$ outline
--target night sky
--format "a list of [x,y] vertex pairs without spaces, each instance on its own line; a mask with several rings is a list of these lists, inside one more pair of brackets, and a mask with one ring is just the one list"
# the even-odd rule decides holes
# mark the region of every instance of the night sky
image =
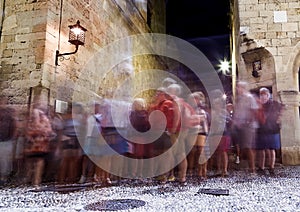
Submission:
[[228,56],[229,46],[229,36],[230,32],[229,23],[230,18],[229,15],[230,9],[229,0],[167,0],[167,12],[166,10],[167,18],[167,34],[169,34],[183,39],[188,41],[200,49],[212,62]]
[[[229,26],[230,19],[229,15],[230,11],[230,0],[166,0],[167,4],[167,11],[166,24],[167,34],[181,38],[189,42],[202,51],[211,62],[216,69],[218,69],[219,61],[225,58],[230,59],[230,24]],[[225,92],[231,95],[231,77],[224,76],[219,74],[224,86]]]
[[229,17],[228,15],[230,10],[229,5],[229,0],[167,0],[167,33],[171,34],[184,39],[188,39],[200,37],[207,37],[211,36],[229,34]]

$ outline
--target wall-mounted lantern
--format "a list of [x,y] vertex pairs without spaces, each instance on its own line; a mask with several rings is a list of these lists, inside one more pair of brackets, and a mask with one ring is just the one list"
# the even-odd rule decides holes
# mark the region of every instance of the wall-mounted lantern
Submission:
[[254,77],[257,78],[261,76],[261,72],[262,68],[261,65],[261,61],[259,60],[255,61],[252,63],[253,68],[252,73],[253,78]]
[[76,47],[74,52],[64,53],[59,53],[59,50],[56,50],[55,65],[56,66],[58,66],[58,57],[62,57],[62,60],[64,60],[64,56],[67,55],[75,54],[78,50],[79,45],[84,45],[85,41],[85,32],[88,30],[81,26],[79,20],[78,20],[76,24],[72,25],[69,25],[70,30],[69,33],[69,38],[68,42],[72,44]]

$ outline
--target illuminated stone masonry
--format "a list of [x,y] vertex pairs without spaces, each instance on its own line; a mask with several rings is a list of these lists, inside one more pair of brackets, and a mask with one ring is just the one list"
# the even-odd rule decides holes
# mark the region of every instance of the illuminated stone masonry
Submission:
[[[241,37],[239,69],[239,79],[248,81],[251,85],[251,89],[257,89],[262,86],[271,87],[274,99],[279,100],[287,106],[282,119],[281,141],[282,147],[282,163],[293,165],[300,164],[300,146],[299,99],[300,42],[300,2],[297,0],[286,0],[282,1],[272,0],[238,0],[240,32]],[[254,68],[253,64],[260,64],[258,72],[253,74]]]

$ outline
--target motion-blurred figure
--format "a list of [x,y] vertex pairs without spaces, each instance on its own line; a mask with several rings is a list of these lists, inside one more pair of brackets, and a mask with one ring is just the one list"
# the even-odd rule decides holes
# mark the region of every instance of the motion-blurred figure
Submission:
[[8,183],[10,174],[11,176],[13,161],[13,147],[16,134],[16,123],[14,115],[14,110],[9,107],[6,103],[7,103],[5,99],[1,99],[0,106],[0,160],[0,185],[3,185]]
[[245,82],[241,82],[241,81],[237,83],[236,90],[237,93],[235,105],[235,111],[233,117],[233,123],[235,132],[238,137],[241,150],[245,152],[247,156],[249,168],[249,172],[252,174],[256,174],[255,167],[255,153],[256,141],[255,143],[256,137],[256,130],[258,126],[257,116],[259,107],[255,98],[249,91],[247,87],[249,85]]
[[276,157],[276,150],[280,149],[280,134],[279,136],[281,126],[281,122],[280,118],[283,110],[283,105],[280,103],[271,99],[271,95],[269,90],[264,87],[259,90],[260,100],[261,104],[262,104],[265,121],[261,123],[258,129],[257,140],[258,167],[258,171],[261,173],[265,173],[265,169],[266,157],[268,160],[269,173],[272,175],[275,175],[274,169]]

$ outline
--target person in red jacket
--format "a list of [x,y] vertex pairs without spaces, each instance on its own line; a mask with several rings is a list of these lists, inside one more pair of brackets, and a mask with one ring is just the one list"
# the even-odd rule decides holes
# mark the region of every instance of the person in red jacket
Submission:
[[[153,103],[150,107],[149,111],[150,117],[149,119],[150,123],[156,123],[151,126],[151,130],[153,130],[153,134],[157,134],[159,137],[153,142],[154,148],[154,156],[158,156],[165,153],[165,160],[158,164],[154,164],[156,170],[155,172],[160,174],[158,177],[158,180],[164,183],[167,181],[168,172],[172,169],[173,159],[172,151],[168,151],[172,145],[170,135],[171,133],[175,133],[176,131],[177,124],[179,120],[179,109],[177,105],[166,93],[165,88],[158,88],[155,94],[154,98]],[[161,175],[163,169],[164,173]]]
[[182,89],[179,84],[170,84],[167,89],[168,93],[172,98],[175,103],[179,109],[176,117],[178,117],[176,121],[177,122],[173,122],[173,130],[170,134],[172,144],[174,145],[173,150],[175,164],[179,163],[178,164],[178,177],[177,181],[184,184],[186,181],[186,175],[188,166],[187,157],[188,152],[190,151],[192,147],[189,148],[187,144],[189,139],[188,135],[189,129],[198,123],[199,119],[196,114],[192,106],[185,101],[181,96]]

